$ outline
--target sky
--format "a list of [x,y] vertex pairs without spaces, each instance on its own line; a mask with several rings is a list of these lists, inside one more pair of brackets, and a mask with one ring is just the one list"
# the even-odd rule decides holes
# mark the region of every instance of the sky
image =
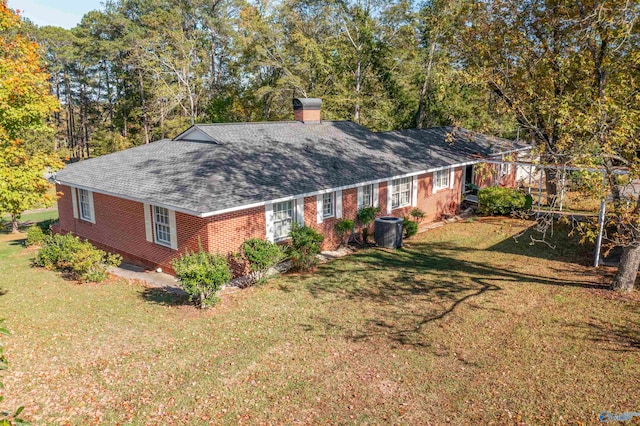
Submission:
[[52,25],[69,29],[79,24],[84,14],[89,11],[103,8],[102,3],[105,0],[8,0],[9,7],[16,10],[20,10],[20,15],[28,18],[34,23],[39,26]]

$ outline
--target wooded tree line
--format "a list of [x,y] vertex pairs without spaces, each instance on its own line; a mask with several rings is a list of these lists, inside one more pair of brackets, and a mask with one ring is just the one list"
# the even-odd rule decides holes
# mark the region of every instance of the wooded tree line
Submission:
[[233,0],[120,0],[107,2],[103,10],[86,13],[79,25],[71,30],[54,27],[25,26],[26,31],[42,46],[54,93],[63,106],[53,117],[55,148],[69,147],[71,157],[80,158],[111,152],[166,137],[172,137],[192,123],[274,120],[291,119],[291,99],[299,96],[322,97],[324,119],[350,119],[376,130],[456,124],[509,136],[515,134],[515,122],[499,108],[495,94],[481,85],[465,80],[455,58],[449,51],[456,22],[446,2],[434,1],[422,6],[407,0],[338,1],[290,0],[280,2]]

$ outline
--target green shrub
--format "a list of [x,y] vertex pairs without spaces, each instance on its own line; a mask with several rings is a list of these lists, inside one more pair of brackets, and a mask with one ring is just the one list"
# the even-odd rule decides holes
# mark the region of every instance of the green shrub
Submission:
[[188,250],[178,258],[172,260],[172,266],[184,290],[189,296],[190,300],[195,303],[199,308],[203,309],[215,304],[219,301],[217,293],[222,287],[230,281],[232,277],[228,262],[223,256],[214,254],[207,252],[200,248],[198,252],[189,252]]
[[410,211],[410,215],[415,221],[419,222],[423,219],[424,219],[426,215],[424,211],[417,207],[415,207]]
[[404,237],[407,238],[411,237],[417,234],[418,230],[418,223],[414,221],[412,221],[405,217],[404,219],[403,217],[403,229]]
[[375,219],[381,208],[375,207],[363,207],[357,212],[356,216],[356,220],[358,224],[362,227],[362,235],[363,243],[367,243],[368,238],[369,234],[369,226]]
[[354,221],[350,219],[341,219],[336,222],[335,226],[335,230],[344,240],[343,242],[346,248],[348,240],[351,235],[353,231],[354,225]]
[[66,272],[72,277],[82,282],[100,282],[107,278],[107,267],[112,266],[118,266],[122,260],[120,255],[107,253],[94,247],[91,243],[79,239],[70,234],[48,236],[44,238],[42,246],[33,262],[33,265]]
[[288,248],[288,255],[290,256],[294,269],[302,271],[308,271],[317,265],[318,261],[317,255],[320,253],[322,244],[324,237],[312,228],[307,227],[294,223],[291,230],[291,244]]
[[245,241],[242,246],[241,251],[242,256],[247,262],[250,269],[252,282],[254,283],[263,281],[269,269],[277,264],[283,257],[283,253],[279,245],[259,238],[253,238]]
[[25,244],[27,247],[36,246],[41,246],[44,242],[46,236],[42,229],[38,225],[34,225],[28,228],[27,233]]
[[524,209],[526,205],[526,198],[525,194],[515,189],[499,187],[491,187],[482,189],[478,193],[479,213],[487,215],[507,215],[514,211]]

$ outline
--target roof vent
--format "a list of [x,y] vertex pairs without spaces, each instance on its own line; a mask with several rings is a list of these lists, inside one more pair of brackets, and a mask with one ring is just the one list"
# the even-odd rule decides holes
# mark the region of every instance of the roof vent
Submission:
[[320,98],[295,98],[293,100],[294,120],[306,123],[320,123],[320,113],[322,101]]

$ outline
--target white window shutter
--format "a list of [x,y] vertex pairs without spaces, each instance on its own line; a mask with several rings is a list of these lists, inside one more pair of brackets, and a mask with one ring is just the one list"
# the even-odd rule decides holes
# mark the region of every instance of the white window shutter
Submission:
[[271,242],[274,242],[275,237],[274,236],[273,212],[273,203],[265,203],[265,219],[266,239]]
[[176,212],[173,210],[168,210],[169,216],[170,230],[171,248],[177,250],[178,248],[177,232],[176,221]]
[[379,183],[374,183],[373,186],[373,207],[378,207],[379,205]]
[[93,225],[94,224],[96,223],[95,212],[94,204],[93,193],[92,191],[87,191],[88,195],[88,199],[90,211],[90,217],[91,217],[90,221]]
[[77,191],[75,187],[70,187],[72,200],[73,216],[76,219],[78,219],[78,206],[77,195]]
[[338,219],[342,218],[342,190],[337,190],[335,193],[335,215],[337,219]]
[[360,210],[363,206],[363,187],[361,186],[357,188],[357,209]]
[[144,210],[145,228],[146,240],[153,243],[152,229],[151,205],[145,203],[144,205],[143,203]]
[[412,183],[412,197],[411,204],[413,207],[417,207],[418,189],[418,176],[413,176]]
[[455,181],[455,170],[452,166],[450,169],[449,184],[449,188],[452,189],[454,188],[455,184],[454,179]]
[[389,215],[392,211],[392,188],[393,190],[392,180],[388,180],[387,183],[387,212]]
[[296,219],[297,223],[302,226],[306,225],[305,224],[304,219],[304,197],[300,197],[295,199]]
[[317,223],[319,224],[323,223],[323,194],[318,194],[317,197]]

